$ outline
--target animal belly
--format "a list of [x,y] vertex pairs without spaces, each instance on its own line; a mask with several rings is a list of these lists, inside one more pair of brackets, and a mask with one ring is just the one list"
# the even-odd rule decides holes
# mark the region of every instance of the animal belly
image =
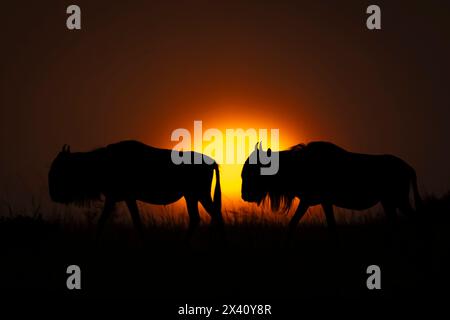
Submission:
[[178,183],[171,177],[167,175],[163,178],[157,175],[152,175],[148,172],[144,172],[140,175],[136,174],[130,174],[119,180],[114,182],[114,186],[113,193],[117,195],[117,198],[133,198],[147,203],[164,205],[172,203],[180,199],[183,195],[181,188],[179,188]]
[[372,207],[376,205],[379,201],[378,197],[376,197],[370,194],[365,194],[360,192],[358,193],[349,194],[345,195],[341,195],[338,197],[333,197],[331,202],[335,205],[339,207],[347,209],[360,210],[364,210]]
[[136,198],[138,200],[152,204],[164,205],[172,203],[178,200],[183,196],[182,192],[170,191],[160,191],[156,192],[140,192],[138,193]]
[[367,174],[360,173],[357,171],[347,174],[343,174],[336,177],[330,182],[325,182],[322,186],[322,190],[325,197],[329,199],[331,203],[339,207],[356,210],[363,210],[375,206],[380,200],[380,196],[378,178],[372,175],[371,173]]

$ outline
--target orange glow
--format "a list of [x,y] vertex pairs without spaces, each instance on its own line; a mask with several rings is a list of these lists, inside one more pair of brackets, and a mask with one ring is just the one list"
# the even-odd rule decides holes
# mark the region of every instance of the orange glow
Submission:
[[[249,155],[250,153],[247,147],[243,150],[237,150],[239,145],[235,145],[234,150],[236,157],[236,162],[231,164],[225,162],[220,164],[220,170],[221,184],[223,195],[223,199],[228,200],[239,200],[240,196],[241,180],[241,173],[243,164]],[[214,158],[222,158],[221,155],[215,155],[205,150],[206,146],[204,144],[202,152]],[[287,148],[291,143],[283,143],[280,137],[280,146],[278,150]],[[237,156],[238,154],[243,152],[243,161],[240,161]],[[271,145],[263,142],[263,148],[265,149]],[[248,142],[248,138],[241,134],[239,138],[243,138]],[[250,146],[250,150],[252,150],[253,146]]]
[[[292,132],[285,119],[279,119],[265,115],[265,117],[260,117],[243,113],[244,108],[235,107],[233,108],[228,107],[219,109],[224,110],[231,110],[224,115],[217,115],[213,117],[209,115],[207,119],[195,118],[188,121],[177,121],[181,124],[180,128],[186,128],[191,134],[191,140],[192,150],[199,151],[217,160],[220,166],[220,173],[223,201],[225,205],[236,204],[242,204],[240,199],[241,179],[241,172],[243,164],[251,152],[254,148],[255,142],[247,134],[247,129],[254,129],[257,134],[257,141],[262,141],[264,150],[271,146],[273,151],[283,150],[288,148],[293,145],[302,141],[291,133]],[[210,128],[218,129],[223,134],[223,148],[212,149],[211,144],[217,144],[216,140],[206,141],[203,134]],[[234,162],[230,164],[227,160],[227,151],[231,150],[226,148],[227,140],[226,129],[233,129],[236,138],[234,144]],[[203,136],[194,136],[194,121],[202,120],[202,130]],[[271,129],[278,129],[279,134],[278,143],[271,142]],[[259,129],[267,129],[267,139],[259,135]],[[238,150],[239,144],[237,140],[245,141],[245,147]],[[179,142],[173,141],[168,147],[173,148]],[[201,151],[193,147],[201,145]],[[242,110],[239,112],[233,112],[233,111]],[[215,179],[212,185],[215,186]],[[242,129],[240,132],[236,129]]]

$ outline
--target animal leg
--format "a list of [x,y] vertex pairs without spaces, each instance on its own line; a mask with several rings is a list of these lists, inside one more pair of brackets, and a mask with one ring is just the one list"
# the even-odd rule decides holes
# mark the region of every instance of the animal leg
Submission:
[[198,226],[200,222],[200,217],[198,209],[198,200],[193,198],[187,197],[186,200],[188,213],[189,215],[189,224],[187,234],[187,238],[190,239],[194,231]]
[[409,201],[409,199],[403,201],[399,207],[400,211],[405,215],[410,218],[414,219],[416,216],[416,212],[412,207]]
[[216,227],[222,228],[224,224],[222,216],[220,210],[218,213],[217,211],[210,196],[206,195],[200,199],[200,202],[205,209],[211,217],[211,225],[218,226]]
[[211,243],[214,244],[224,245],[225,236],[224,231],[224,224],[222,216],[220,211],[214,205],[210,195],[206,195],[200,199],[200,202],[205,209],[211,217],[210,240]]
[[333,234],[336,230],[336,223],[334,215],[333,206],[330,204],[322,204],[322,205],[325,215],[327,221],[327,225],[331,232],[332,230]]
[[384,245],[388,248],[391,248],[395,242],[395,238],[397,229],[397,214],[396,205],[391,202],[382,201],[381,203],[385,212],[386,216],[388,220],[388,227],[386,237],[384,241]]
[[397,223],[397,220],[396,207],[390,203],[386,202],[382,202],[382,205],[385,212],[387,218],[391,226],[391,227],[395,227]]
[[99,237],[101,233],[102,233],[107,219],[114,210],[115,206],[115,202],[109,198],[107,197],[105,200],[105,202],[103,210],[98,222],[97,227],[97,237]]
[[339,239],[337,233],[336,223],[334,213],[333,206],[330,204],[322,204],[322,207],[324,211],[327,222],[327,225],[330,232],[331,239],[338,247],[339,245]]
[[139,210],[137,205],[136,200],[126,200],[126,203],[131,215],[132,220],[135,227],[137,229],[141,236],[144,234],[144,230],[142,222],[140,217]]
[[299,205],[289,223],[289,229],[288,234],[290,239],[292,235],[299,222],[303,216],[306,212],[309,207],[309,203],[303,200],[301,200]]

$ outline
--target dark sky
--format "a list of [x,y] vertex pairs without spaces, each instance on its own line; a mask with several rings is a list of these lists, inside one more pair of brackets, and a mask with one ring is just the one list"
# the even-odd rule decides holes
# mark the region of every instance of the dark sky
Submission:
[[[422,190],[440,193],[450,189],[450,124],[449,88],[450,54],[449,1],[375,1],[382,9],[382,30],[374,32],[365,29],[366,9],[372,1],[239,1],[55,1],[36,2],[14,1],[2,2],[1,21],[0,183],[1,197],[11,201],[25,201],[34,193],[46,197],[46,176],[51,161],[64,143],[70,143],[73,150],[86,150],[124,139],[138,139],[155,146],[171,147],[170,134],[174,128],[192,126],[192,120],[203,120],[208,127],[224,125],[222,119],[228,119],[227,126],[244,127],[254,119],[265,119],[268,125],[288,131],[290,140],[301,142],[320,139],[332,141],[351,150],[369,153],[393,153],[403,158],[416,168]],[[66,6],[77,3],[82,9],[82,31],[66,30]]]

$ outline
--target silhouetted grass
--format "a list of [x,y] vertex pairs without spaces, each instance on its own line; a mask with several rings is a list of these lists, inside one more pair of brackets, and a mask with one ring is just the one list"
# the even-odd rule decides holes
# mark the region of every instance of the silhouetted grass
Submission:
[[[102,236],[97,241],[95,234],[99,207],[82,211],[83,217],[75,216],[81,213],[61,212],[52,219],[44,219],[40,210],[19,214],[9,213],[0,219],[0,249],[2,254],[0,288],[6,294],[20,293],[69,296],[74,294],[65,289],[65,268],[71,264],[79,264],[83,271],[83,297],[147,297],[157,299],[226,299],[230,298],[295,299],[301,297],[345,297],[356,298],[376,295],[388,298],[437,295],[448,283],[446,273],[449,267],[450,239],[450,193],[442,197],[429,196],[425,200],[424,209],[416,223],[402,217],[394,230],[390,229],[381,213],[374,211],[368,213],[354,212],[339,212],[338,238],[331,237],[320,213],[310,213],[309,219],[300,224],[291,243],[286,243],[286,225],[290,216],[268,212],[265,208],[233,208],[225,211],[226,228],[223,237],[208,227],[206,215],[201,214],[206,222],[201,225],[190,241],[185,238],[187,215],[176,207],[157,214],[148,211],[142,215],[146,226],[144,238],[139,237],[133,228],[127,212],[118,212],[113,220],[108,223]],[[366,269],[369,264],[379,264],[383,273],[382,292],[368,291],[365,285]]]

